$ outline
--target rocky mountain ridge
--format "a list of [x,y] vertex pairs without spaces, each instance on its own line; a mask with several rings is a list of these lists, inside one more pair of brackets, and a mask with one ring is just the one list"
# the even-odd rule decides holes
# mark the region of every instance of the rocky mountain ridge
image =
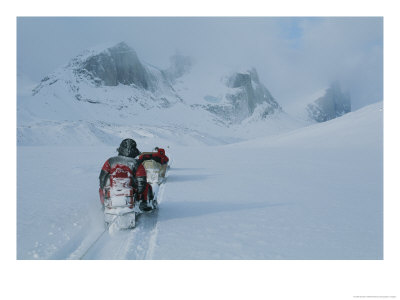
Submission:
[[[171,65],[163,70],[141,61],[135,51],[125,43],[120,43],[112,47],[98,50],[90,50],[74,58],[66,65],[43,79],[33,90],[31,95],[19,93],[17,109],[18,119],[18,144],[23,145],[52,144],[113,144],[122,137],[131,136],[145,144],[156,140],[166,142],[173,139],[185,143],[190,140],[200,144],[222,144],[284,132],[308,125],[310,121],[288,115],[261,81],[255,68],[246,69],[238,71],[224,69],[218,66],[199,63],[191,58],[176,53],[171,59]],[[324,103],[321,99],[315,109],[321,115],[331,110],[331,105],[319,104]]]
[[[134,49],[122,42],[114,46],[101,51],[75,57],[65,68],[45,77],[39,85],[33,91],[34,96],[49,92],[64,93],[58,90],[65,88],[76,100],[96,104],[105,104],[120,110],[129,107],[134,110],[171,107],[177,103],[185,103],[185,99],[175,90],[174,85],[177,79],[183,77],[190,72],[193,65],[193,59],[176,53],[171,59],[171,66],[165,70],[160,70],[153,66],[141,62]],[[256,69],[253,68],[246,72],[237,72],[231,75],[221,74],[221,78],[228,77],[225,81],[221,83],[221,91],[230,88],[230,93],[223,93],[223,99],[222,103],[211,104],[207,101],[190,105],[195,109],[202,109],[211,113],[222,122],[229,124],[237,124],[252,115],[257,105],[264,104],[266,107],[263,114],[266,116],[283,110],[267,89],[260,81]],[[139,109],[134,108],[139,105]]]
[[307,106],[307,110],[309,118],[314,120],[318,122],[325,122],[332,119],[339,117],[347,113],[351,112],[351,99],[349,94],[342,91],[340,86],[338,82],[334,82],[330,87],[326,89],[325,94],[317,99],[312,103]]

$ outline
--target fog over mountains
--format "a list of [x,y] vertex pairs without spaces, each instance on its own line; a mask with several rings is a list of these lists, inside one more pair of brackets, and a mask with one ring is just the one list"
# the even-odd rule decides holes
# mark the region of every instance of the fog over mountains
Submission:
[[[49,143],[63,143],[67,140],[83,143],[116,143],[115,137],[123,136],[128,125],[144,125],[136,135],[144,138],[150,134],[168,139],[180,132],[192,136],[203,144],[226,142],[271,134],[281,131],[289,130],[317,122],[323,122],[342,115],[351,110],[350,97],[341,91],[337,82],[326,90],[326,94],[304,108],[304,112],[308,112],[308,118],[288,115],[260,79],[255,66],[244,70],[234,70],[214,65],[208,65],[178,53],[171,57],[170,66],[163,70],[140,60],[134,49],[123,41],[109,48],[90,50],[72,59],[68,64],[42,79],[40,83],[34,88],[31,95],[19,97],[18,106],[19,127],[18,132],[18,144],[44,144],[47,136]],[[61,127],[54,132],[55,125]],[[78,138],[83,131],[85,135]],[[72,134],[74,138],[67,138]]]
[[351,104],[350,95],[341,91],[340,84],[336,82],[331,85],[326,91],[324,95],[316,100],[312,103],[307,106],[307,110],[310,118],[315,120],[318,122],[324,122],[341,116],[351,111]]

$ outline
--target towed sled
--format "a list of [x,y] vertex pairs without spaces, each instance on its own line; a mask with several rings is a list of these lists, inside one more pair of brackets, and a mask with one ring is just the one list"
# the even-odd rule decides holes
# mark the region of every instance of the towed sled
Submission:
[[144,156],[149,155],[153,156],[153,159],[144,160],[143,165],[146,171],[147,177],[147,182],[151,184],[153,187],[156,183],[157,184],[159,185],[165,181],[166,172],[168,167],[168,163],[167,162],[163,163],[160,163],[160,159],[154,155],[158,153],[156,152],[145,152],[141,154]]

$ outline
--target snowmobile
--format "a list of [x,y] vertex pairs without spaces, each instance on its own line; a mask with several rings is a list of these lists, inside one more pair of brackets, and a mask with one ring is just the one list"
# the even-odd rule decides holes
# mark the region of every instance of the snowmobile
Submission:
[[[118,178],[116,175],[111,181],[107,180],[108,183],[104,189],[99,188],[100,200],[103,205],[105,227],[108,228],[111,226],[118,229],[129,229],[135,227],[138,215],[154,211],[158,206],[157,200],[153,199],[146,201],[144,198],[145,193],[139,193],[137,189],[132,184],[130,178]],[[147,189],[149,189],[149,185],[147,185],[145,191],[147,194]]]
[[100,199],[104,212],[104,219],[106,228],[116,228],[121,229],[134,228],[136,224],[136,219],[139,214],[152,211],[157,208],[157,201],[154,197],[153,187],[147,181],[145,168],[141,163],[144,161],[135,159],[140,153],[136,146],[136,142],[129,138],[123,140],[117,150],[119,155],[109,158],[104,164],[99,175],[100,195]]

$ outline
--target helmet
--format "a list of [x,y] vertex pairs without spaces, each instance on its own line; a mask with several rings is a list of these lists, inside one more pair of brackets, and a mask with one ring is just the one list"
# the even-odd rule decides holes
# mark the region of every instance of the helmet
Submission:
[[117,150],[119,155],[130,157],[134,158],[135,157],[140,153],[138,149],[136,147],[136,143],[133,139],[127,138],[129,139],[124,139]]

